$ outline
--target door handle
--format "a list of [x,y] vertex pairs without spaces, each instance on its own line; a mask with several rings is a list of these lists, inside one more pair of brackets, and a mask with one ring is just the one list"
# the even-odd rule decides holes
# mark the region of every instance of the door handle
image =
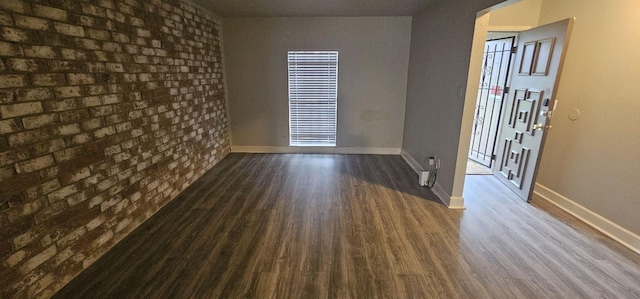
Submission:
[[533,125],[533,129],[538,130],[549,130],[553,128],[551,125],[545,125],[541,123],[537,124],[535,124]]

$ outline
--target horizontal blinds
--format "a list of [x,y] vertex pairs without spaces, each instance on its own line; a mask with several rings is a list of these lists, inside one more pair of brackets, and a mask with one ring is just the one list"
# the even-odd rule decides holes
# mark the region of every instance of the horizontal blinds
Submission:
[[337,90],[338,51],[288,51],[289,105],[290,146],[336,146]]

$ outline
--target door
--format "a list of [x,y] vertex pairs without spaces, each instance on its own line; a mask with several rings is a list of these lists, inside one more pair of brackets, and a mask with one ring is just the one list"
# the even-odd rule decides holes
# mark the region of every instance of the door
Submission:
[[557,87],[570,34],[574,19],[567,19],[558,22],[538,27],[521,33],[519,37],[514,67],[511,80],[511,84],[501,123],[500,135],[498,143],[497,161],[499,165],[493,169],[497,177],[522,198],[529,201],[531,197],[540,158],[542,153],[545,137],[550,126],[550,122],[556,102]]
[[504,91],[506,86],[511,63],[512,52],[513,44],[515,37],[511,37],[487,40],[485,44],[481,77],[474,116],[473,128],[469,152],[469,158],[479,163],[491,168],[502,107]]

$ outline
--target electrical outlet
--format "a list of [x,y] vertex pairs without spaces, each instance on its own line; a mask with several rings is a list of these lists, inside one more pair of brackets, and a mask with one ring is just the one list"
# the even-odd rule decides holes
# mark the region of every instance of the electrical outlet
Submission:
[[420,186],[427,186],[428,184],[429,175],[429,171],[421,171],[419,175],[419,182]]
[[428,160],[428,165],[430,166],[434,166],[435,162],[435,157],[431,156],[433,157],[429,157],[427,158]]
[[458,86],[457,89],[457,95],[459,99],[464,99],[465,97],[465,87],[463,86]]

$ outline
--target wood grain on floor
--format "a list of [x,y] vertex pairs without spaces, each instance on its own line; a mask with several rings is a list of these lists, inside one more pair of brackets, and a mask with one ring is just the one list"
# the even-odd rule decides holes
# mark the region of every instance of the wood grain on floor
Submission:
[[414,171],[398,156],[356,155],[230,154],[209,172],[59,292],[57,298],[594,298],[640,298],[640,257],[634,253],[546,202],[525,203],[492,176],[468,176],[465,191],[467,210],[448,210],[429,190],[419,186]]

